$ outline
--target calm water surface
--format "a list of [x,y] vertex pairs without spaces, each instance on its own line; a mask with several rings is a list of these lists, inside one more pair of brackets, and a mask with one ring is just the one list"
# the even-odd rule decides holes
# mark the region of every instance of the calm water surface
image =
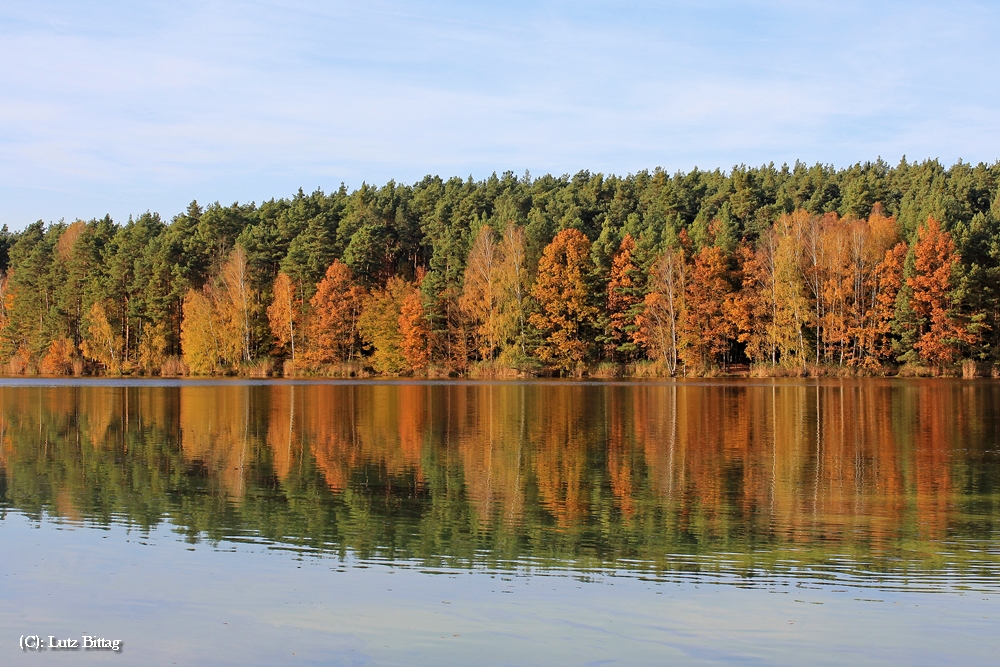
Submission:
[[[2,664],[428,664],[996,664],[1000,649],[1000,382],[915,380],[604,383],[499,383],[61,382],[4,380],[0,386],[0,656]],[[21,651],[21,635],[78,639],[84,634],[124,641],[121,651]]]

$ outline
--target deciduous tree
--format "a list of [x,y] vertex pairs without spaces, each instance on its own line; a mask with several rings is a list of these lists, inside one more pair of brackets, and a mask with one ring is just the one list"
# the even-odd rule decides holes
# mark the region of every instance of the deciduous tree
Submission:
[[583,233],[575,229],[566,229],[559,233],[544,250],[538,268],[538,273],[532,293],[539,306],[540,312],[530,314],[530,321],[542,334],[544,341],[537,351],[543,361],[556,364],[562,368],[569,369],[587,358],[591,350],[598,309],[594,304],[595,297],[592,281],[593,266],[590,257],[590,242]]
[[184,362],[194,374],[211,374],[217,372],[223,359],[219,337],[220,325],[216,311],[210,286],[202,290],[189,289],[183,303],[183,316],[181,334],[181,339]]
[[104,302],[95,301],[89,311],[85,337],[81,346],[84,356],[101,364],[109,374],[119,374],[122,369],[124,341],[122,336],[110,323],[107,316],[108,305]]
[[500,268],[501,259],[492,228],[486,224],[480,229],[467,258],[462,295],[459,300],[459,307],[472,324],[480,358],[484,360],[491,360],[498,351],[501,335],[501,308],[502,296]]
[[268,319],[272,333],[281,345],[289,347],[291,358],[294,363],[296,352],[296,331],[301,314],[300,286],[295,283],[287,273],[279,272],[272,289],[273,295],[272,303],[267,310]]
[[334,260],[328,268],[324,277],[317,286],[316,292],[310,301],[310,311],[308,323],[308,345],[306,355],[310,363],[333,363],[352,359],[360,348],[359,321],[366,292],[361,286],[354,284],[351,270],[339,260]]
[[717,363],[725,363],[731,342],[737,338],[737,328],[732,318],[736,291],[734,273],[730,265],[730,258],[720,247],[704,246],[694,257],[690,277],[686,285],[684,318],[682,326],[682,341],[681,356],[687,366],[697,369],[706,369]]
[[400,324],[403,303],[413,290],[412,286],[399,277],[394,277],[389,280],[384,288],[372,292],[365,300],[358,322],[359,329],[364,341],[372,346],[374,352],[370,359],[372,367],[379,373],[390,374],[400,374],[412,369],[404,352],[403,334],[400,329]]
[[643,308],[636,319],[636,329],[632,333],[633,340],[645,349],[650,358],[662,361],[671,375],[676,374],[680,341],[680,323],[683,317],[684,299],[687,268],[683,251],[670,249],[663,253],[651,269],[650,278],[650,292],[644,297]]
[[925,225],[919,228],[915,249],[915,274],[906,281],[912,290],[910,303],[917,317],[920,336],[914,346],[923,360],[932,365],[952,364],[960,355],[962,346],[973,342],[975,337],[968,329],[960,316],[959,305],[953,295],[952,275],[959,258],[950,234],[942,230],[937,220],[930,217]]

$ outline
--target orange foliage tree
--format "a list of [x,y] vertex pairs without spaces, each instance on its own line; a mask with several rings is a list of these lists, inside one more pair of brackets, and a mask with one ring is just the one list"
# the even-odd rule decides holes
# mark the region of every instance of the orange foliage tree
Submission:
[[383,289],[375,291],[365,300],[358,324],[362,338],[375,349],[371,359],[372,366],[378,373],[399,374],[421,368],[427,364],[427,327],[418,287],[398,277],[392,277]]
[[919,336],[913,346],[923,360],[933,365],[949,364],[957,359],[962,345],[974,342],[975,337],[964,324],[959,314],[959,306],[953,292],[952,275],[959,258],[950,234],[941,230],[939,222],[931,216],[925,225],[920,228],[914,250],[915,256],[915,274],[906,281],[912,292],[910,303],[916,316]]
[[570,228],[560,232],[544,250],[538,265],[538,273],[532,293],[539,306],[539,312],[531,314],[529,321],[542,334],[544,341],[537,351],[541,360],[568,369],[585,360],[590,352],[591,333],[595,328],[599,309],[595,306],[591,281],[593,265],[590,255],[591,242],[580,230]]
[[667,250],[652,267],[649,282],[650,290],[643,302],[643,307],[636,319],[636,327],[632,334],[633,340],[644,348],[650,358],[661,361],[671,375],[676,374],[680,340],[680,323],[683,316],[685,287],[687,267],[682,250]]
[[867,299],[864,325],[859,334],[859,345],[861,352],[860,365],[864,367],[875,367],[881,363],[891,360],[893,351],[892,326],[896,308],[897,298],[903,282],[904,264],[908,249],[906,242],[900,242],[887,251],[876,267],[872,279],[874,291]]
[[311,363],[331,363],[352,359],[360,346],[358,323],[365,294],[364,287],[354,284],[351,269],[339,260],[334,260],[327,270],[310,302],[311,309],[308,324],[308,342],[306,355]]
[[51,375],[69,375],[73,373],[73,362],[76,355],[76,349],[72,341],[65,337],[61,337],[54,340],[51,344],[46,354],[42,359],[40,363],[39,368],[42,374]]
[[725,362],[732,341],[736,339],[738,332],[734,319],[737,292],[734,282],[736,276],[731,266],[731,258],[719,247],[705,246],[693,257],[693,265],[686,287],[681,356],[687,366],[698,368],[708,368],[720,361]]
[[430,358],[429,337],[430,331],[424,308],[420,291],[413,285],[400,303],[400,314],[398,320],[401,340],[400,347],[403,356],[412,370],[422,370],[428,365]]

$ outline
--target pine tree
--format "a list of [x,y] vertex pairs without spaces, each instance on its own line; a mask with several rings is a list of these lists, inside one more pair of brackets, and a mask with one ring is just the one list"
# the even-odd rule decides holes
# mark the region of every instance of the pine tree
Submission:
[[607,357],[613,359],[620,355],[626,360],[632,360],[637,349],[631,335],[636,330],[635,320],[637,307],[642,299],[642,287],[639,271],[634,262],[635,242],[630,234],[626,234],[612,260],[607,292],[606,309],[608,323],[605,335],[605,353]]

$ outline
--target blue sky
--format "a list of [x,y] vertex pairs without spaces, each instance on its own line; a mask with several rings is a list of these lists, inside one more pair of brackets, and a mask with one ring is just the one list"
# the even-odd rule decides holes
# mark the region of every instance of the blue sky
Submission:
[[877,157],[995,162],[1000,149],[1000,3],[974,2],[409,2],[216,1],[70,2],[6,0],[0,6],[0,222],[17,229],[34,220],[85,219],[110,213],[117,221],[149,209],[171,218],[191,201],[259,201],[292,194],[296,189],[418,180],[427,173],[481,178],[495,172],[574,173],[580,170],[624,174],[660,166],[670,171],[801,160],[843,166]]

